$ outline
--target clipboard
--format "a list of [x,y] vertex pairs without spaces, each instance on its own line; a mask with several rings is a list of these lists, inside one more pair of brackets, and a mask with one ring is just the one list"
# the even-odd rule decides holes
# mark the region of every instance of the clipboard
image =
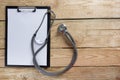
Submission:
[[[47,10],[50,10],[50,7],[48,6],[36,6],[26,7],[10,6],[6,6],[6,24],[5,35],[6,33],[5,42],[5,66],[31,66],[29,67],[33,66],[32,58],[32,54],[30,44],[32,36],[35,31],[39,26],[43,17],[43,16]],[[43,49],[37,56],[37,60],[39,65],[42,67],[49,67],[50,65],[50,37],[49,35],[49,39],[47,44]],[[40,29],[36,38],[41,39],[39,40],[44,41],[47,35],[48,29],[49,31],[50,23],[50,14],[47,14],[43,23]],[[40,45],[36,45],[35,47],[36,49],[39,48]]]

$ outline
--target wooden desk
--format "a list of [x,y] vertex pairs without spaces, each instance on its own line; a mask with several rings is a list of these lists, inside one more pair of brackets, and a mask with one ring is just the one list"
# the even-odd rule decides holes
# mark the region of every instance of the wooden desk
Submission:
[[[0,0],[0,80],[57,80],[107,80],[120,80],[120,0]],[[51,32],[51,64],[52,68],[48,69],[52,71],[59,69],[64,66],[68,64],[70,60],[72,55],[71,48],[66,42],[61,35],[57,34],[56,30],[58,25],[61,23],[65,23],[68,27],[67,27],[69,31],[75,39],[75,40],[77,44],[78,52],[78,58],[76,63],[73,68],[66,73],[60,76],[56,77],[51,77],[45,76],[40,73],[40,75],[36,70],[36,69],[28,67],[5,67],[4,64],[4,54],[5,32],[5,6],[9,6],[7,5],[16,6],[51,6],[52,10],[56,13],[57,17],[57,21],[56,19],[55,22]]]

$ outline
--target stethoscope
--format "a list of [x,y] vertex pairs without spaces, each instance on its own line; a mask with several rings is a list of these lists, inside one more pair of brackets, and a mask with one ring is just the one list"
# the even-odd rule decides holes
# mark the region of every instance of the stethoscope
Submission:
[[[33,57],[33,63],[36,69],[40,72],[45,75],[52,76],[57,76],[62,74],[69,70],[74,64],[77,58],[77,50],[75,42],[71,35],[67,30],[66,26],[63,24],[61,24],[59,25],[57,31],[58,29],[58,32],[62,33],[67,39],[71,44],[73,48],[73,55],[70,63],[65,67],[64,68],[63,70],[58,71],[54,72],[50,72],[39,66],[37,61],[36,58],[37,54],[44,48],[48,41],[48,38],[50,34],[51,27],[54,22],[54,20],[56,17],[55,13],[53,11],[49,10],[44,14],[44,15],[42,20],[40,24],[40,25],[32,36],[31,41],[31,49]],[[36,36],[40,28],[41,27],[46,15],[48,14],[52,14],[54,18],[51,20],[50,28],[49,29],[46,39],[43,41],[42,42],[37,39],[36,40]],[[35,51],[34,49],[34,45],[37,45],[36,44],[41,46]]]

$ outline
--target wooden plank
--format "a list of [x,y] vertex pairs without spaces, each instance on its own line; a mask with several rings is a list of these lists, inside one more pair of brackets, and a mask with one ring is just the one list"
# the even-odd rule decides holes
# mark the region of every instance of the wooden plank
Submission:
[[91,0],[93,1],[89,0],[51,0],[53,1],[49,0],[11,0],[13,1],[9,0],[0,0],[0,12],[1,10],[0,20],[5,20],[5,6],[9,5],[12,6],[38,6],[36,5],[41,6],[51,6],[51,7],[55,12],[57,16],[57,18],[89,18],[104,17],[108,18],[113,17],[120,17],[120,1],[118,0]]
[[[112,19],[108,20],[104,19],[105,20],[55,20],[55,22],[53,28],[53,30],[55,30],[57,29],[54,29],[56,27],[57,28],[58,25],[63,23],[67,25],[68,27],[73,28],[71,27],[76,28],[76,26],[78,30],[81,30],[92,29],[90,30],[94,29],[92,30],[97,29],[106,29],[104,30],[109,29],[120,29],[120,25],[119,27],[120,23],[120,20]],[[5,21],[0,21],[0,38],[4,38],[5,34],[4,35],[5,31]]]
[[5,22],[4,21],[0,21],[0,38],[4,38],[5,36]]
[[5,65],[5,53],[4,49],[0,49],[0,67],[4,67]]
[[[120,66],[120,48],[115,48],[115,49],[113,48],[108,48],[106,49],[102,48],[104,49],[99,48],[101,49],[97,48],[99,49],[95,48],[95,49],[88,48],[86,49],[78,49],[78,57],[76,62],[74,66]],[[70,62],[73,52],[72,54],[72,49],[51,49],[51,61],[50,59],[51,66],[65,66]],[[4,50],[2,50],[4,49],[0,50],[0,67],[4,67],[4,61],[5,63],[4,58]]]
[[[120,66],[120,49],[112,49],[114,48],[109,49],[105,49],[104,48],[102,49],[97,48],[99,49],[94,49],[88,48],[90,49],[78,49],[78,57],[76,62],[74,66]],[[73,54],[72,51],[73,50],[67,49],[52,49],[51,52],[51,65],[53,66],[57,66],[55,65],[60,66],[64,66],[68,64],[70,62],[72,54]]]
[[[111,20],[56,20],[53,27],[51,31],[51,47],[54,48],[60,48],[69,47],[68,43],[67,45],[65,39],[61,35],[57,33],[57,26],[62,23],[65,23],[67,26],[68,30],[72,35],[74,37],[77,44],[77,47],[120,47],[120,21],[118,20],[113,19]],[[0,39],[1,37],[0,42],[1,40],[0,48],[4,48],[4,43],[3,38],[5,37],[4,33],[5,25],[4,21],[1,21],[0,24]],[[61,45],[58,44],[61,43]]]
[[[31,68],[0,68],[0,80],[39,80],[37,79],[46,80],[56,80],[57,77],[57,80],[120,80],[120,67],[73,67],[73,68],[69,70],[69,71],[62,75],[55,77],[51,77],[43,75],[36,70],[37,69]],[[51,71],[57,70],[61,68],[54,68],[52,69],[48,69]]]
[[1,49],[5,48],[5,39],[3,38],[1,39],[0,40],[0,49]]
[[[97,48],[95,47],[101,48],[105,48],[110,47],[108,48],[120,47],[120,37],[119,33],[120,35],[120,30],[112,31],[113,30],[109,31],[111,30],[107,30],[103,31],[100,31],[101,34],[102,32],[108,34],[107,35],[91,34],[93,35],[87,36],[80,34],[82,33],[78,34],[76,31],[76,34],[72,34],[73,38],[74,38],[78,48],[85,48],[90,47],[88,48],[92,47],[90,48]],[[70,48],[71,46],[70,44],[69,46],[69,41],[65,39],[64,38],[62,35],[57,35],[56,37],[56,33],[52,35],[51,40],[51,48]],[[0,40],[0,48],[5,48],[5,39],[3,38],[1,39]],[[119,35],[115,35],[113,34],[112,33],[113,33],[115,32]],[[84,32],[80,31],[83,33],[86,33]],[[110,33],[113,35],[110,35],[109,35]],[[96,31],[94,31],[91,33],[95,32]],[[98,32],[96,32],[96,33],[100,33]],[[58,44],[60,43],[61,45]]]
[[[96,47],[100,48],[109,47],[120,47],[120,43],[119,40],[120,42],[120,37],[115,37],[117,36],[113,37],[115,36],[89,36],[85,38],[80,36],[76,39],[75,40],[75,41],[77,45],[78,48],[85,47],[83,48],[88,47]],[[69,41],[64,41],[64,38],[63,40],[60,36],[59,38],[56,38],[56,41],[52,40],[54,41],[50,41],[52,42],[51,46],[53,47],[51,48],[63,48],[72,46],[70,45],[65,44]],[[61,43],[61,45],[55,44],[56,43]],[[75,38],[78,36],[74,37]]]

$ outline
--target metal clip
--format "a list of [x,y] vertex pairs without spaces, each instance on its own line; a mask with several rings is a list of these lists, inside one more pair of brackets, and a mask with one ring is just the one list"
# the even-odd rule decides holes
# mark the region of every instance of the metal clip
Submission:
[[36,7],[32,7],[28,6],[30,7],[26,6],[27,7],[23,6],[19,6],[17,9],[18,12],[35,12],[36,11]]

